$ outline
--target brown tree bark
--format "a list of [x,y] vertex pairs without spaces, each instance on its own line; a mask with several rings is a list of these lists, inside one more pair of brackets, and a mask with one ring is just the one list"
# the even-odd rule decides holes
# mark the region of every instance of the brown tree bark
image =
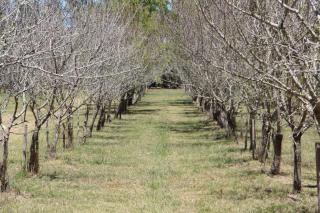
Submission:
[[249,123],[248,119],[246,119],[245,126],[245,131],[244,146],[244,150],[247,150],[248,146],[248,134],[249,128],[248,130]]
[[206,99],[204,98],[202,98],[201,105],[201,112],[206,112]]
[[199,94],[197,97],[197,102],[196,100],[197,104],[197,107],[200,108],[202,103],[202,99],[203,99]]
[[53,142],[52,143],[48,143],[47,154],[48,152],[48,158],[51,159],[56,159],[56,148],[59,141],[59,139],[61,131],[61,127],[62,119],[61,115],[57,118],[55,126]]
[[302,135],[300,132],[296,132],[294,131],[293,135],[293,139],[294,145],[293,143],[294,157],[294,174],[293,187],[293,191],[297,193],[301,192],[302,187],[301,166],[301,139]]
[[235,134],[234,130],[235,130],[232,119],[232,115],[228,114],[230,113],[223,110],[221,110],[219,117],[218,121],[219,120],[220,120],[221,126],[225,129],[226,137],[230,137],[234,135]]
[[63,147],[65,150],[66,146],[66,127],[64,123],[62,125],[63,129],[62,134],[62,141]]
[[258,155],[259,160],[261,163],[265,163],[266,159],[268,156],[268,149],[270,141],[271,133],[271,124],[270,117],[269,113],[265,113],[263,114],[262,123],[262,140],[259,149],[259,157]]
[[50,135],[49,126],[49,118],[46,122],[45,130],[47,130],[45,132],[46,136],[47,150],[51,149],[50,148],[50,139],[49,135],[50,137],[49,133]]
[[92,137],[92,134],[95,122],[101,107],[101,104],[99,100],[96,105],[96,109],[93,115],[91,123],[89,129],[89,137]]
[[77,139],[77,143],[80,144],[81,143],[80,140],[81,142],[80,131],[80,109],[78,109],[77,112],[77,119],[76,126],[77,130],[76,133]]
[[250,149],[252,152],[252,157],[255,161],[256,159],[256,116],[255,112],[250,112],[250,126],[249,124],[250,130]]
[[121,119],[122,117],[122,113],[125,113],[127,108],[127,100],[125,99],[125,95],[123,95],[120,100],[120,102],[117,109],[115,114],[115,118],[117,118]]
[[0,144],[1,148],[0,172],[1,189],[1,193],[2,192],[6,191],[9,185],[9,181],[7,177],[7,169],[8,151],[8,142],[9,140],[8,135],[2,127],[0,127]]
[[133,104],[134,94],[135,90],[133,89],[131,89],[131,90],[127,92],[127,94],[128,106],[134,105]]
[[36,127],[32,135],[32,138],[30,148],[30,155],[28,165],[28,171],[35,175],[36,174],[38,174],[39,170],[39,134],[40,128],[38,127]]
[[70,109],[72,108],[68,109],[68,116],[66,122],[66,141],[65,148],[68,149],[73,148],[73,142],[74,136],[73,132],[74,134],[73,122],[72,109]]
[[56,159],[56,146],[57,146],[60,134],[61,126],[61,122],[59,121],[57,121],[57,123],[55,127],[55,132],[54,139],[52,145],[50,142],[48,149],[48,158],[51,159]]
[[282,147],[283,134],[279,133],[276,133],[273,138],[273,142],[274,154],[273,160],[271,168],[271,174],[276,175],[280,174],[281,163],[281,159]]
[[23,171],[27,171],[27,155],[28,139],[28,126],[26,123],[24,126],[24,136],[23,134],[24,139],[23,143],[22,158],[23,158],[22,163],[22,169]]
[[89,119],[90,107],[88,103],[86,106],[85,118],[83,124],[83,133],[82,142],[83,144],[86,143],[88,135],[88,125]]
[[107,118],[107,122],[110,123],[111,123],[112,120],[111,119],[112,103],[112,101],[109,101],[108,104]]
[[100,110],[100,113],[96,129],[98,131],[100,131],[102,127],[104,127],[106,119],[106,114],[105,105],[103,104]]

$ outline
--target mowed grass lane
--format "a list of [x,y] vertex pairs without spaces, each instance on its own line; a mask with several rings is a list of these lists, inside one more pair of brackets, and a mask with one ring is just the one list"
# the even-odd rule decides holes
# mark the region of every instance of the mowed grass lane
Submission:
[[24,177],[19,171],[19,157],[21,150],[20,142],[13,142],[11,150],[15,153],[10,156],[10,176],[14,191],[0,200],[0,212],[182,212],[247,212],[307,212],[315,209],[316,201],[316,191],[312,189],[304,190],[298,201],[294,201],[287,196],[291,191],[291,166],[284,163],[284,173],[278,177],[272,177],[261,173],[259,163],[251,160],[250,153],[240,151],[242,146],[220,136],[224,134],[214,123],[208,122],[206,117],[197,110],[182,90],[171,90],[155,89],[149,91],[139,104],[130,108],[129,114],[123,116],[124,120],[115,120],[100,132],[95,132],[93,137],[84,145],[77,145],[72,151],[60,151],[58,159],[54,161],[45,160],[45,145],[42,140],[42,147],[41,174],[36,177]]

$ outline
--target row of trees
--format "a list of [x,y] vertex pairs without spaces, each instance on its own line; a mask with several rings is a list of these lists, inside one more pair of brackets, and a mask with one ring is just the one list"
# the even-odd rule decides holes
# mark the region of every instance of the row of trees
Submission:
[[[186,89],[203,110],[208,112],[226,132],[226,136],[238,138],[236,132],[237,127],[236,116],[240,112],[247,116],[246,121],[247,128],[245,148],[251,150],[253,158],[265,163],[268,153],[269,143],[273,142],[275,155],[271,170],[272,174],[278,174],[280,169],[282,126],[287,125],[291,130],[293,145],[294,178],[293,187],[296,192],[301,191],[301,137],[311,126],[315,125],[320,135],[319,73],[320,65],[320,2],[313,0],[194,0],[174,1],[169,12],[165,1],[156,0],[150,1],[79,1],[75,0],[55,1],[51,0],[39,1],[24,1],[0,0],[0,157],[0,170],[1,190],[6,191],[8,182],[7,171],[9,137],[14,127],[29,122],[33,122],[31,143],[24,142],[23,153],[25,161],[23,168],[33,174],[39,173],[39,133],[50,121],[54,121],[54,140],[47,140],[47,152],[49,158],[56,158],[57,144],[62,133],[65,148],[73,148],[74,116],[84,112],[81,143],[85,143],[87,138],[91,136],[96,123],[99,131],[111,117],[112,103],[117,103],[116,117],[121,117],[121,113],[143,93],[145,83],[151,81],[158,68],[168,70],[169,65],[174,65],[173,69],[179,71],[179,75],[186,85]],[[262,139],[258,141],[256,133],[257,119],[262,119]],[[247,144],[247,132],[250,140]]]
[[[23,169],[33,174],[39,174],[39,134],[42,129],[54,123],[54,138],[50,140],[47,132],[47,150],[48,158],[55,159],[59,140],[63,134],[63,148],[72,148],[74,143],[74,116],[84,114],[84,122],[80,124],[82,131],[81,143],[85,143],[87,138],[91,136],[96,123],[99,131],[107,121],[111,121],[112,105],[117,103],[116,116],[120,115],[143,94],[145,84],[152,75],[148,71],[150,65],[146,59],[146,53],[142,46],[148,44],[148,40],[137,21],[137,11],[144,11],[144,5],[137,5],[126,2],[110,1],[80,1],[72,0],[58,1],[54,0],[34,1],[24,1],[0,0],[0,168],[1,192],[8,189],[8,174],[9,139],[15,126],[28,123],[32,135],[30,145],[26,136],[23,147]],[[28,136],[28,129],[26,125],[24,134]]]
[[[186,85],[186,89],[203,110],[208,112],[225,130],[227,136],[236,136],[236,115],[241,112],[247,116],[247,122],[250,146],[253,158],[265,163],[267,157],[269,144],[273,140],[275,155],[271,171],[274,175],[279,173],[280,167],[282,132],[282,126],[288,125],[291,131],[293,145],[294,167],[293,187],[295,192],[301,192],[301,136],[314,124],[320,135],[320,80],[319,76],[320,68],[320,1],[308,0],[196,0],[191,1],[176,1],[173,7],[174,15],[166,20],[171,27],[172,40],[175,44],[176,65]],[[262,139],[258,141],[256,134],[256,121],[259,117],[262,121]],[[247,139],[245,139],[245,149],[247,149]]]

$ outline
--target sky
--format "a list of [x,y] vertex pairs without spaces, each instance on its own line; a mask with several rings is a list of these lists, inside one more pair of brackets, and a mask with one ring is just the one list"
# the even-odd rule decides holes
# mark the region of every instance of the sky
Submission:
[[170,12],[173,8],[172,7],[172,0],[168,0],[168,2],[167,7]]

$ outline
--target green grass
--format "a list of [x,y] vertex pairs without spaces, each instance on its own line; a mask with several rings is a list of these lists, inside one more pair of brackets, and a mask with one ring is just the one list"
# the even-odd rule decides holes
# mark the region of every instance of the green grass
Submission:
[[[292,145],[289,136],[285,137],[283,152],[282,173],[278,176],[271,176],[261,173],[261,165],[256,161],[252,161],[250,153],[242,151],[243,145],[220,137],[223,132],[195,108],[189,98],[180,90],[150,90],[140,103],[130,109],[130,113],[124,116],[124,120],[115,120],[100,132],[96,132],[86,145],[76,145],[73,150],[64,151],[59,147],[58,160],[50,161],[45,159],[45,146],[43,134],[41,144],[41,172],[36,178],[20,172],[21,152],[21,136],[13,136],[10,142],[10,183],[12,187],[12,192],[5,194],[0,194],[0,212],[162,212],[265,212],[314,212],[316,207],[316,189],[304,189],[299,197],[300,201],[294,201],[287,195],[291,193],[292,183]],[[315,132],[311,131],[305,135],[303,142],[303,180],[305,184],[315,184],[314,142],[318,139]],[[270,158],[267,163],[268,168],[270,164]]]

